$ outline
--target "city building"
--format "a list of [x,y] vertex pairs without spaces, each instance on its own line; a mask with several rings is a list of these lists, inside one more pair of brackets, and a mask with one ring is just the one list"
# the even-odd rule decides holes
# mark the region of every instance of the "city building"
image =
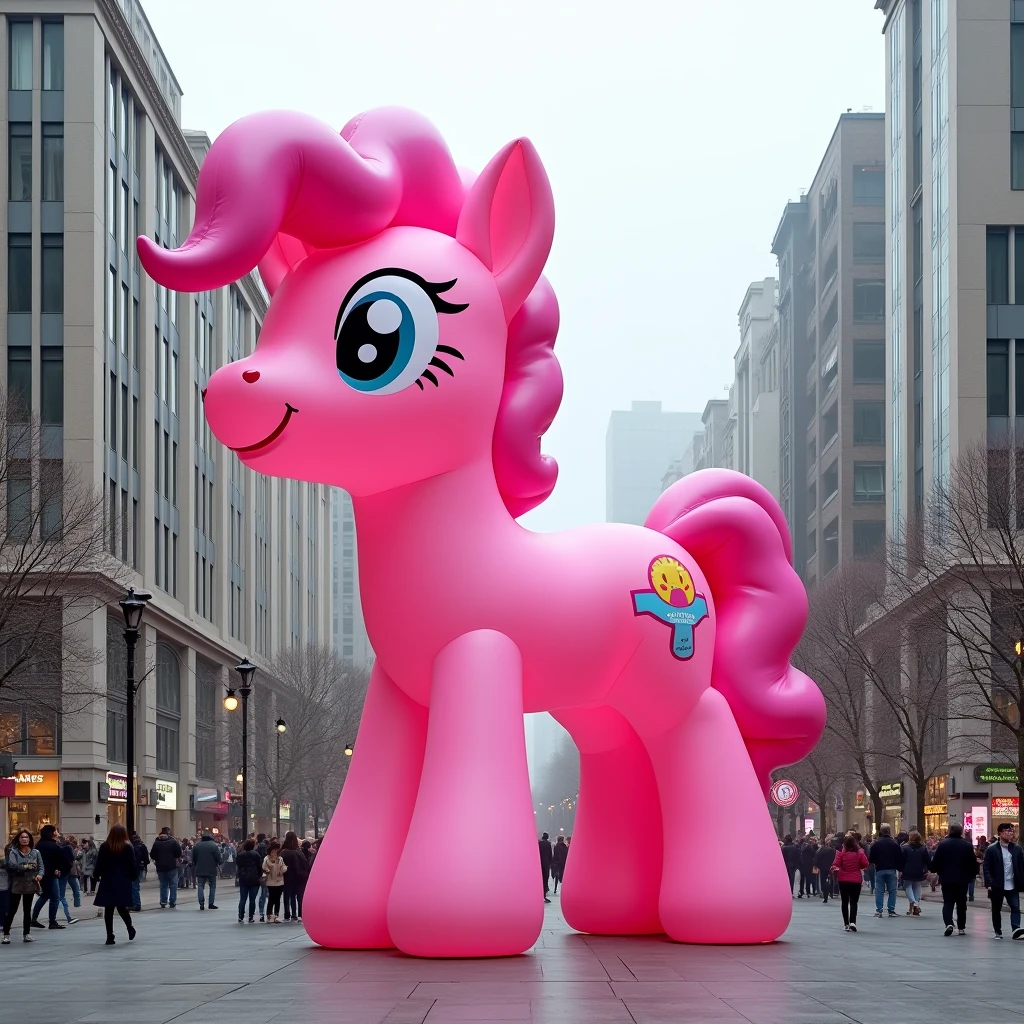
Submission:
[[[988,480],[1006,486],[991,474],[1013,474],[1005,449],[1022,441],[1024,340],[1024,4],[1019,0],[875,0],[882,15],[886,55],[886,256],[887,434],[891,440],[887,473],[888,521],[891,534],[900,539],[932,494],[942,493],[961,454],[980,444],[997,453],[987,464]],[[990,821],[1019,821],[1016,756],[995,722],[959,713],[954,695],[932,759],[944,763],[929,780],[925,808],[914,807],[914,786],[893,777],[894,808],[931,831],[985,813]],[[951,638],[942,656],[944,673],[961,673],[962,652]],[[1002,630],[993,615],[992,638]],[[992,658],[993,681],[1001,669]]]
[[[259,666],[248,710],[252,748],[268,749],[276,716],[268,663],[286,645],[331,642],[330,513],[326,488],[259,477],[213,439],[202,415],[201,393],[215,368],[252,352],[268,303],[255,275],[216,292],[180,295],[155,285],[141,272],[133,239],[143,233],[172,248],[184,241],[193,219],[195,178],[210,141],[180,127],[181,89],[137,0],[2,0],[3,74],[8,83],[2,112],[9,159],[2,164],[9,197],[0,291],[7,322],[0,347],[5,386],[29,396],[54,457],[104,494],[109,555],[124,567],[126,581],[153,595],[145,612],[137,660],[136,754],[139,832],[150,838],[163,824],[186,836],[201,826],[226,828],[241,757],[239,711],[230,717],[220,703],[240,658],[247,655]],[[40,716],[24,704],[0,705],[0,748],[14,753],[21,774],[7,808],[7,831],[56,821],[65,832],[103,836],[111,823],[124,820],[127,791],[125,646],[119,601],[124,587],[91,583],[95,604],[73,627],[98,656],[89,671],[96,698],[76,714]],[[250,810],[266,822],[269,798],[250,785]]]
[[666,471],[673,461],[681,457],[701,421],[696,413],[663,411],[661,401],[633,401],[630,411],[612,411],[606,437],[606,521],[642,525],[662,489]]
[[738,312],[740,344],[734,356],[735,374],[731,397],[735,413],[735,422],[733,464],[735,469],[753,478],[765,486],[775,498],[779,499],[780,441],[780,403],[777,287],[775,278],[767,278],[749,285]]
[[708,401],[701,416],[701,421],[703,428],[703,440],[698,442],[696,434],[691,443],[693,447],[695,462],[694,469],[721,468],[734,469],[733,459],[734,423],[732,409],[732,396],[726,399],[713,399]]
[[848,112],[841,116],[807,194],[799,202],[787,204],[772,246],[780,262],[779,343],[781,370],[780,421],[780,500],[794,539],[795,565],[811,587],[847,557],[869,557],[883,543],[885,534],[885,499],[884,374],[885,368],[884,115]]
[[363,617],[359,592],[358,561],[353,504],[350,495],[341,489],[334,489],[332,499],[332,593],[333,599],[332,634],[334,646],[345,661],[349,661],[356,665],[367,665],[374,659]]

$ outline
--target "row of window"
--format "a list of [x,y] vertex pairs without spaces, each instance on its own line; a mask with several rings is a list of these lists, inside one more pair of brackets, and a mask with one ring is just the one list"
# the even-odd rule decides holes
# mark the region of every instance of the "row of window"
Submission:
[[[10,122],[9,127],[8,141],[9,199],[13,202],[30,202],[33,197],[32,124],[28,122]],[[59,122],[44,122],[42,126],[41,161],[41,199],[47,202],[64,202],[64,124]]]
[[[871,503],[884,502],[885,462],[855,462],[853,468],[853,501],[857,503]],[[823,508],[839,491],[838,460],[821,475],[821,495]],[[817,507],[818,491],[817,481],[812,481],[808,486],[808,518],[814,515]]]
[[[42,346],[40,350],[40,419],[43,425],[60,425],[64,422],[63,409],[64,388],[63,369],[64,349],[57,346]],[[26,422],[31,409],[32,379],[32,349],[28,346],[7,345],[8,417],[12,422]]]
[[[9,21],[9,90],[14,91],[30,91],[33,87],[34,40],[32,21]],[[47,20],[42,23],[42,89],[48,91],[64,91],[64,26],[62,20]]]
[[[32,234],[12,233],[8,235],[8,313],[30,313],[32,309],[33,277]],[[42,313],[62,313],[64,293],[64,234],[42,234],[41,239],[41,271],[40,308]]]
[[[855,520],[852,525],[853,529],[853,554],[855,558],[869,558],[876,554],[885,543],[886,529],[884,520]],[[839,522],[837,517],[824,527],[822,531],[823,550],[822,575],[826,574],[839,562]],[[817,554],[817,530],[811,530],[807,538],[807,557]]]
[[[988,304],[1024,303],[1024,227],[988,227],[986,238],[986,288]],[[1011,251],[1013,256],[1013,274],[1011,278]]]

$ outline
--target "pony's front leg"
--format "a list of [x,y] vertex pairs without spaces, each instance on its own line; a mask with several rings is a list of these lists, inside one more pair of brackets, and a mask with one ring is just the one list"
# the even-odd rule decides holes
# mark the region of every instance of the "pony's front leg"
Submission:
[[[386,918],[387,902],[398,861],[406,837],[420,777],[427,726],[427,711],[401,691],[377,663],[373,668],[350,767],[337,806],[313,866],[303,903],[304,923],[309,936],[320,945],[335,948],[389,948],[395,945],[388,933]],[[341,745],[347,738],[338,736],[339,757]]]
[[521,654],[506,635],[490,630],[479,630],[457,637],[440,652],[434,662],[424,765],[413,816],[388,903],[388,929],[397,947],[408,954],[433,957],[499,956],[522,953],[535,943],[543,923],[542,883],[525,751]]
[[[792,897],[784,864],[765,799],[731,709],[722,693],[708,688],[688,717],[676,727],[656,737],[644,737],[654,768],[661,799],[665,849],[659,915],[667,935],[680,942],[737,944],[774,941],[787,929],[792,913]],[[694,839],[694,824],[705,819],[708,808],[727,808],[726,840],[716,842],[709,862],[707,845]]]

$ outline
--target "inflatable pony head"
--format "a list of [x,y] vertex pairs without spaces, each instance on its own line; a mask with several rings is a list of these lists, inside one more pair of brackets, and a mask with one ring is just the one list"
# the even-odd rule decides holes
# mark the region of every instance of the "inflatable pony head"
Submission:
[[[553,198],[541,161],[527,139],[508,143],[476,178],[459,172],[437,130],[418,114],[391,108],[368,112],[336,132],[303,114],[276,112],[244,117],[216,140],[199,174],[194,228],[182,247],[169,252],[140,237],[139,254],[150,276],[172,289],[195,291],[222,287],[257,267],[272,297],[256,351],[212,375],[204,406],[214,434],[254,471],[348,488],[355,502],[363,610],[376,658],[351,767],[307,888],[305,925],[316,942],[336,948],[394,947],[422,956],[490,956],[523,952],[535,942],[542,926],[545,847],[538,858],[523,735],[523,711],[550,711],[570,731],[582,754],[579,808],[561,901],[566,920],[580,930],[611,934],[666,933],[678,941],[742,943],[774,940],[788,925],[792,896],[764,798],[769,771],[809,753],[824,727],[824,705],[815,684],[788,664],[806,617],[805,591],[791,567],[788,530],[775,501],[754,480],[721,470],[692,474],[661,495],[644,527],[604,524],[551,535],[533,535],[514,520],[550,495],[558,470],[538,445],[561,400],[561,378],[554,352],[558,305],[542,274],[554,232]],[[705,843],[694,829],[717,806],[743,825],[744,841],[717,848],[716,872],[751,882],[741,890],[692,884],[706,868]],[[459,868],[471,899],[452,902],[450,840],[465,843],[465,821],[473,822],[472,853]]]

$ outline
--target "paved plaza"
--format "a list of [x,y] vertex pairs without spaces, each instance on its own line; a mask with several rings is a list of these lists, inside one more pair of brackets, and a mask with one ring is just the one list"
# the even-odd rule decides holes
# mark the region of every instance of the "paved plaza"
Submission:
[[926,904],[922,919],[874,920],[868,905],[858,935],[843,932],[839,907],[797,900],[792,925],[781,942],[759,947],[684,947],[659,938],[597,938],[571,933],[560,916],[557,899],[548,908],[543,936],[530,955],[487,961],[432,961],[411,959],[394,952],[339,952],[316,949],[299,926],[237,925],[231,889],[222,893],[219,911],[199,913],[190,891],[177,909],[137,914],[138,939],[130,944],[116,921],[117,946],[104,947],[102,922],[90,916],[63,932],[34,931],[37,942],[0,947],[0,1020],[52,1024],[116,1021],[153,1024],[268,1024],[272,1021],[347,1024],[446,1024],[450,1022],[517,1021],[551,1024],[666,1024],[731,1021],[759,1024],[886,1024],[936,1019],[960,1022],[1024,1021],[1020,992],[1024,943],[991,938],[987,902],[972,906],[966,937],[943,937],[938,905]]

